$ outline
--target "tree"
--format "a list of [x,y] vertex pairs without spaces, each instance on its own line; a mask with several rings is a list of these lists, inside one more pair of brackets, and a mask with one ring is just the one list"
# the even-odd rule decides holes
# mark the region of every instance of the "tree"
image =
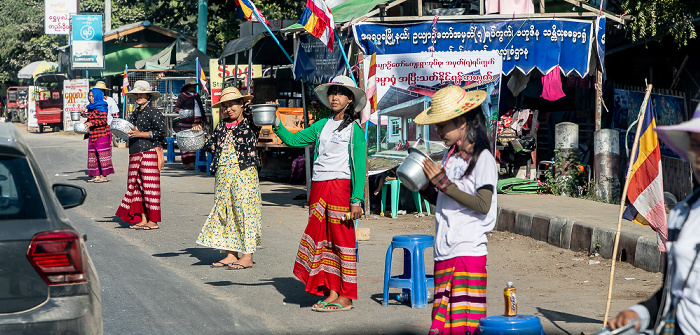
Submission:
[[634,19],[627,25],[627,30],[631,33],[632,41],[643,40],[663,35],[670,34],[678,46],[683,46],[687,45],[688,41],[697,37],[697,33],[695,28],[695,24],[700,18],[700,1],[676,0],[623,0],[622,7],[627,13],[632,15]]

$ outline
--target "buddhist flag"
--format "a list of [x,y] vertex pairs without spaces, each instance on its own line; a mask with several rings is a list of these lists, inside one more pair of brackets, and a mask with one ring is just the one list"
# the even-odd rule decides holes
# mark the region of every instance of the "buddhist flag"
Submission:
[[122,90],[122,94],[126,94],[130,90],[129,81],[127,75],[127,65],[125,65],[125,69],[123,73],[123,81]]
[[196,62],[197,66],[197,80],[200,84],[201,85],[203,90],[207,92],[209,95],[209,92],[207,86],[208,83],[206,77],[205,73],[198,58]]
[[659,249],[662,251],[666,250],[664,244],[667,239],[667,225],[664,201],[661,158],[658,138],[654,129],[656,125],[651,101],[649,99],[644,115],[643,122],[638,124],[640,137],[637,152],[632,154],[630,160],[632,167],[629,177],[629,183],[627,196],[629,203],[623,215],[625,219],[644,225],[649,225],[659,235]]
[[377,93],[376,66],[376,49],[370,58],[370,64],[367,77],[367,82],[365,91],[368,98],[369,98],[368,105],[363,111],[361,123],[363,124],[370,119],[371,115],[376,112],[377,102]]
[[270,28],[270,23],[256,7],[251,0],[234,0],[235,3],[238,9],[238,17],[247,19],[248,21],[252,21],[257,22],[261,21]]
[[307,0],[304,10],[299,20],[299,24],[304,25],[305,30],[322,41],[332,53],[335,33],[335,25],[330,8],[326,4],[324,0]]

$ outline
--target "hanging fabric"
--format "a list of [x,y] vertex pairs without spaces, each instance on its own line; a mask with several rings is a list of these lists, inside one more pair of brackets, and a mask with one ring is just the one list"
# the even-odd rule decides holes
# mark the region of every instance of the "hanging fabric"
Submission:
[[541,97],[547,100],[551,101],[555,101],[565,96],[565,95],[562,89],[561,75],[559,66],[555,66],[550,72],[541,78],[543,89]]

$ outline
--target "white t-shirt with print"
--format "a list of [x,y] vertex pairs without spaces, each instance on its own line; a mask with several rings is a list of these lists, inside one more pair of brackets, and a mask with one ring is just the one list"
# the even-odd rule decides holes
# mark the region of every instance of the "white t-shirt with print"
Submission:
[[[447,177],[452,182],[463,192],[474,195],[478,189],[486,185],[491,185],[493,192],[490,209],[486,215],[482,215],[467,208],[442,192],[439,192],[436,207],[436,227],[434,251],[434,260],[440,261],[462,256],[482,256],[487,254],[487,236],[495,226],[497,209],[497,196],[495,190],[498,178],[498,172],[496,162],[493,156],[488,150],[484,150],[480,155],[473,170],[468,177],[462,178],[469,163],[459,156],[451,156],[445,167]],[[447,154],[442,158],[444,166]]]
[[318,155],[314,163],[312,181],[323,181],[337,179],[351,179],[349,150],[349,146],[353,124],[349,125],[340,131],[335,131],[344,120],[336,121],[330,118],[324,126],[320,134],[318,144]]

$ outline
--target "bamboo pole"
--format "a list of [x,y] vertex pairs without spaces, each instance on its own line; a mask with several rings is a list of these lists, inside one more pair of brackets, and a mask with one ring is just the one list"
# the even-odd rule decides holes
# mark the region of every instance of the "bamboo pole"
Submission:
[[644,120],[645,112],[648,103],[652,88],[652,84],[648,84],[646,92],[638,116],[638,121],[637,128],[631,152],[630,158],[634,155],[634,159],[630,159],[620,203],[620,207],[616,232],[615,237],[610,276],[609,281],[610,281],[609,285],[605,311],[603,329],[607,326],[612,296],[612,290],[614,279],[614,275],[620,236],[621,226],[626,200],[633,163],[637,158],[637,152],[640,134]]

